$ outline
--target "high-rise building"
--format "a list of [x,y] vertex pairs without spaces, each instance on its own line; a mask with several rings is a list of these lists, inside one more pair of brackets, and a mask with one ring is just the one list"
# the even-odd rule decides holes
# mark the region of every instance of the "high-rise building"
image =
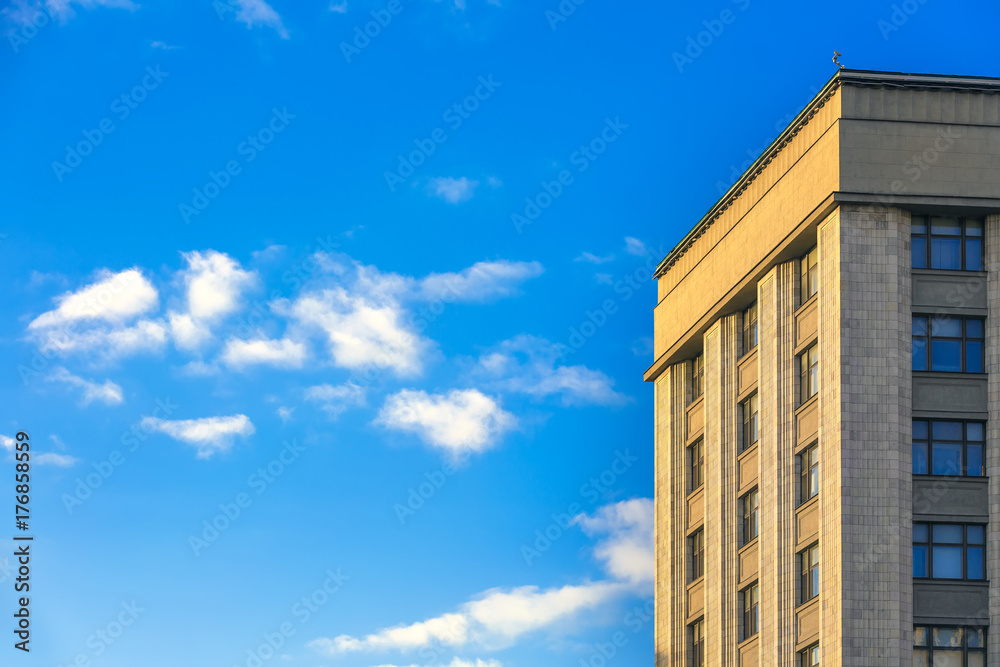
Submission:
[[841,70],[665,258],[656,271],[655,361],[644,377],[655,384],[656,490],[656,664],[674,667],[1000,665],[1000,78]]

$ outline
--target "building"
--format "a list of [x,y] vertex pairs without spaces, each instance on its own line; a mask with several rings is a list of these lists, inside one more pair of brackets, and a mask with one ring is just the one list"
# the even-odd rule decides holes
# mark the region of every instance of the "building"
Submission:
[[656,386],[656,665],[763,666],[1000,665],[1000,79],[841,70],[658,266],[654,362],[644,377]]

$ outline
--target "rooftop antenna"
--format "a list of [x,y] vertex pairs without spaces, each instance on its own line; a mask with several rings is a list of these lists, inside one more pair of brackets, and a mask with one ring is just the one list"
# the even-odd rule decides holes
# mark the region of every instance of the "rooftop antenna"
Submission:
[[844,69],[844,65],[838,61],[839,57],[843,54],[835,49],[834,54],[832,60],[834,64],[838,65],[840,69]]

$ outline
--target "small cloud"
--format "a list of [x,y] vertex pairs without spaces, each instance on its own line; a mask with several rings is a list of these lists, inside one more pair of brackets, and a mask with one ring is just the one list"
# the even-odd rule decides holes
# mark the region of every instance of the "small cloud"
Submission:
[[43,466],[70,467],[77,463],[78,459],[72,456],[53,453],[37,453],[31,458],[34,464]]
[[351,382],[336,386],[325,384],[310,387],[305,390],[305,399],[309,401],[319,403],[322,410],[335,419],[349,408],[366,405],[366,389]]
[[491,187],[495,189],[500,187],[504,184],[498,177],[490,176],[487,180],[487,184]]
[[332,1],[329,7],[329,11],[336,13],[342,14],[346,14],[348,9],[348,3],[346,0],[338,3]]
[[648,356],[654,353],[654,340],[650,337],[642,337],[637,339],[632,343],[631,350],[635,356]]
[[602,284],[609,285],[609,286],[614,284],[614,277],[612,274],[600,272],[595,274],[594,277],[595,282]]
[[493,446],[500,437],[516,423],[514,416],[502,409],[496,400],[474,389],[451,391],[447,394],[429,394],[423,391],[403,390],[387,398],[375,422],[387,427],[416,434],[427,443],[455,455],[467,452],[481,452]]
[[232,0],[237,8],[236,20],[245,23],[248,29],[258,26],[272,27],[282,39],[289,39],[289,34],[283,23],[279,14],[264,0]]
[[179,48],[178,46],[170,45],[162,41],[157,41],[155,40],[150,42],[150,47],[152,48],[169,51],[170,50],[175,50]]
[[267,365],[283,368],[301,368],[307,356],[307,350],[304,344],[287,339],[276,340],[264,339],[248,340],[230,339],[226,344],[221,357],[222,361],[228,366],[240,369],[253,365]]
[[231,449],[235,436],[247,437],[255,432],[255,428],[247,415],[237,414],[237,415],[184,420],[166,420],[154,417],[144,417],[140,423],[142,428],[163,433],[174,439],[193,446],[197,449],[197,458],[206,459],[218,452],[225,452]]
[[467,201],[473,197],[475,188],[478,186],[478,181],[470,180],[466,177],[462,177],[457,179],[448,177],[432,178],[430,184],[431,191],[434,195],[451,204],[457,204]]
[[627,253],[637,256],[645,256],[650,252],[647,246],[641,241],[633,237],[625,237],[625,249]]
[[66,368],[57,367],[47,379],[52,382],[59,383],[82,390],[83,395],[82,400],[83,405],[87,405],[94,401],[98,401],[107,405],[117,405],[123,403],[122,387],[108,379],[101,384],[73,375]]
[[4,450],[11,451],[15,450],[16,441],[15,439],[4,435],[0,435],[0,445]]
[[252,252],[252,256],[255,261],[261,263],[275,260],[282,256],[287,250],[287,246],[276,244],[271,244],[261,250],[255,251]]
[[638,498],[601,507],[592,516],[583,514],[574,517],[573,523],[578,524],[588,536],[607,535],[595,546],[594,555],[605,564],[605,568],[609,575],[616,579],[642,585],[651,584],[654,578],[654,552],[653,548],[654,516],[653,500],[647,498]]
[[603,257],[585,251],[573,260],[577,262],[586,262],[594,264],[602,264],[615,260],[615,255],[611,254]]
[[277,408],[276,412],[283,422],[288,422],[291,418],[295,408],[292,408],[284,406],[281,406]]

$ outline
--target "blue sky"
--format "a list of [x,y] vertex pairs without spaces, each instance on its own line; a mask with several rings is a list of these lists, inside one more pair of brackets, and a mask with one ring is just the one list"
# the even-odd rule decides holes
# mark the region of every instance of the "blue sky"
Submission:
[[[128,0],[21,0],[3,5],[0,104],[3,108],[0,237],[5,298],[0,336],[7,371],[0,383],[0,446],[25,429],[35,449],[32,483],[32,664],[514,667],[648,664],[652,657],[652,391],[640,378],[652,359],[653,266],[830,78],[834,48],[851,68],[994,75],[995,3],[839,3],[835,10],[743,1],[684,6],[494,0],[133,2]],[[4,606],[14,611],[10,559],[0,559]],[[13,461],[6,458],[0,489],[12,495]]]

